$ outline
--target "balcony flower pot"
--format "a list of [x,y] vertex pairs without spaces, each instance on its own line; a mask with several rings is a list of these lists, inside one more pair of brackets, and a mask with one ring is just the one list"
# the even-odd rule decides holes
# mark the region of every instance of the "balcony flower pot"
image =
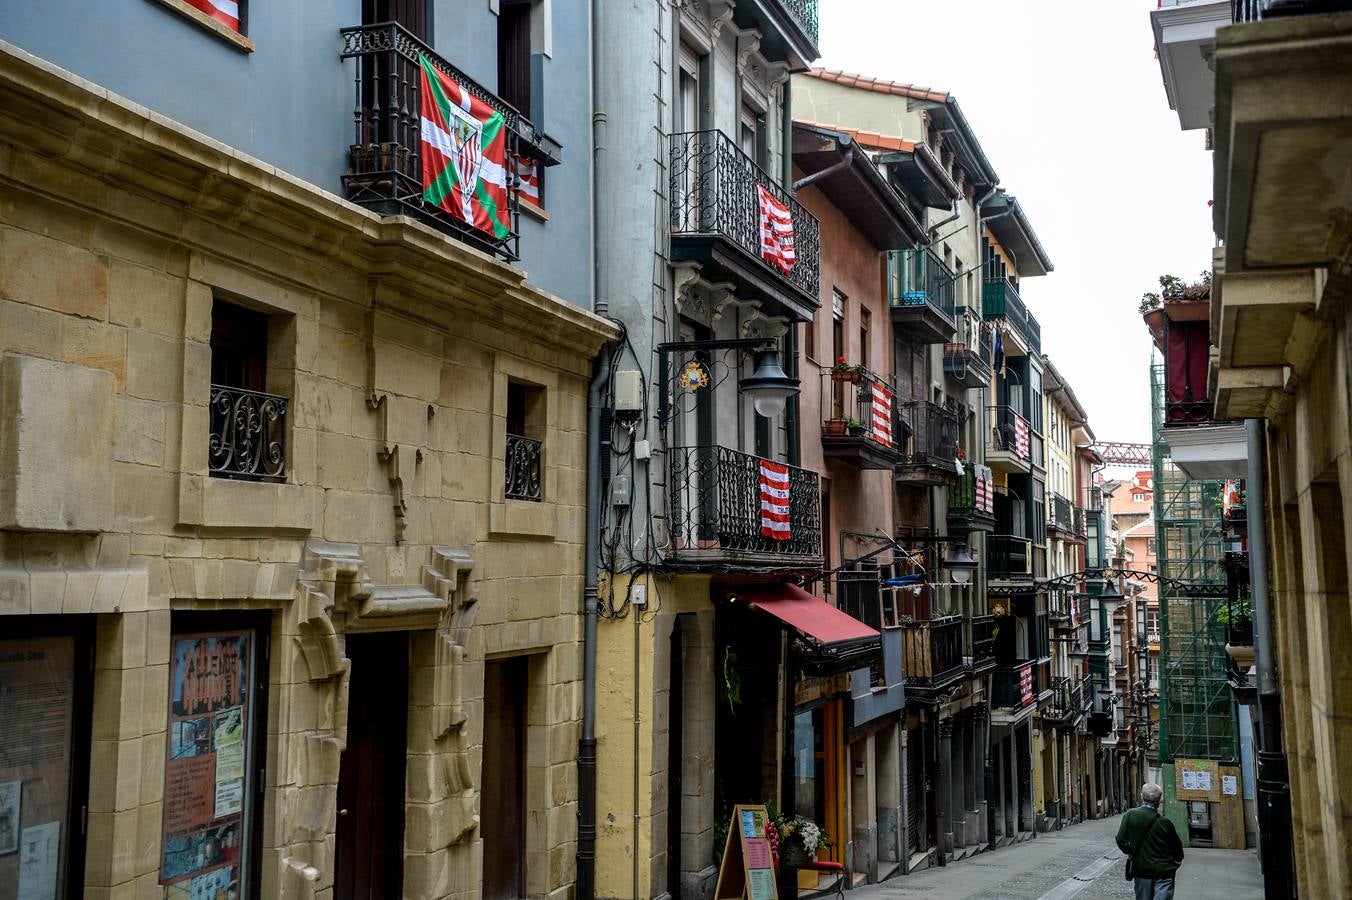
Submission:
[[826,420],[823,424],[823,430],[826,435],[841,436],[846,434],[848,430],[848,423],[846,419],[842,418],[834,418]]
[[848,364],[842,356],[837,361],[831,371],[833,382],[855,383],[859,382],[861,373],[860,367]]
[[862,423],[855,420],[849,420],[848,425],[848,431],[851,436],[863,436],[866,434],[867,430],[866,426]]

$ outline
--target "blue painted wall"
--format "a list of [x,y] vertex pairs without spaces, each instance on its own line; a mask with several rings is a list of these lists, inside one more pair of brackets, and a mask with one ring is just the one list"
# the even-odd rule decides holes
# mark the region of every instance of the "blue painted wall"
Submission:
[[[247,30],[257,49],[248,54],[154,0],[91,4],[86,0],[46,0],[39,4],[0,0],[0,35],[2,39],[142,105],[340,196],[347,147],[352,140],[355,63],[342,61],[339,28],[360,24],[360,0],[250,0]],[[543,120],[535,123],[563,146],[563,163],[546,172],[547,224],[522,216],[521,264],[534,284],[573,303],[590,308],[590,132],[588,36],[589,19],[585,0],[552,0],[553,56],[540,58]],[[496,19],[486,0],[433,0],[434,49],[488,88],[496,90]]]

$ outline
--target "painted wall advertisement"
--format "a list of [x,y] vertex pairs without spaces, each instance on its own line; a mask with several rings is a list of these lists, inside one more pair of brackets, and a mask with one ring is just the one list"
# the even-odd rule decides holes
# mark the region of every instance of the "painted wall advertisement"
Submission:
[[170,886],[165,896],[185,900],[239,900],[247,893],[242,876],[250,784],[248,758],[253,725],[252,631],[174,635],[172,644],[160,883]]
[[53,900],[66,894],[65,875],[68,833],[75,667],[75,639],[69,635],[0,640],[0,744],[0,898],[18,900]]

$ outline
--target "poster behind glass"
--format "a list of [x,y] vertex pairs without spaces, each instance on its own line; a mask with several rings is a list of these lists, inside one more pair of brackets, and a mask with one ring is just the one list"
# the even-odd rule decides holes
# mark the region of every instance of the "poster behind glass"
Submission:
[[76,640],[68,635],[14,639],[0,639],[0,741],[0,898],[19,900],[58,900],[69,889],[65,881],[69,838],[72,737]]
[[254,633],[250,630],[175,634],[172,640],[160,882],[167,886],[166,897],[178,900],[240,900],[247,896],[247,840],[252,812],[250,801],[251,779],[250,751],[254,726]]

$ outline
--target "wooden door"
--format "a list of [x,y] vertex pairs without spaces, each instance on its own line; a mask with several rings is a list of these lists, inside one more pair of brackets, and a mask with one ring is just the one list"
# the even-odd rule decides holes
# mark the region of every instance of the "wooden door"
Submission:
[[526,746],[525,712],[528,686],[526,657],[486,662],[484,668],[484,734],[480,828],[483,841],[483,900],[518,900],[525,895],[524,855],[526,810],[525,795]]
[[335,858],[335,900],[398,900],[402,895],[405,777],[407,745],[408,666],[408,636],[406,632],[347,636],[347,655],[351,662],[347,745],[341,757],[338,790],[338,816]]

